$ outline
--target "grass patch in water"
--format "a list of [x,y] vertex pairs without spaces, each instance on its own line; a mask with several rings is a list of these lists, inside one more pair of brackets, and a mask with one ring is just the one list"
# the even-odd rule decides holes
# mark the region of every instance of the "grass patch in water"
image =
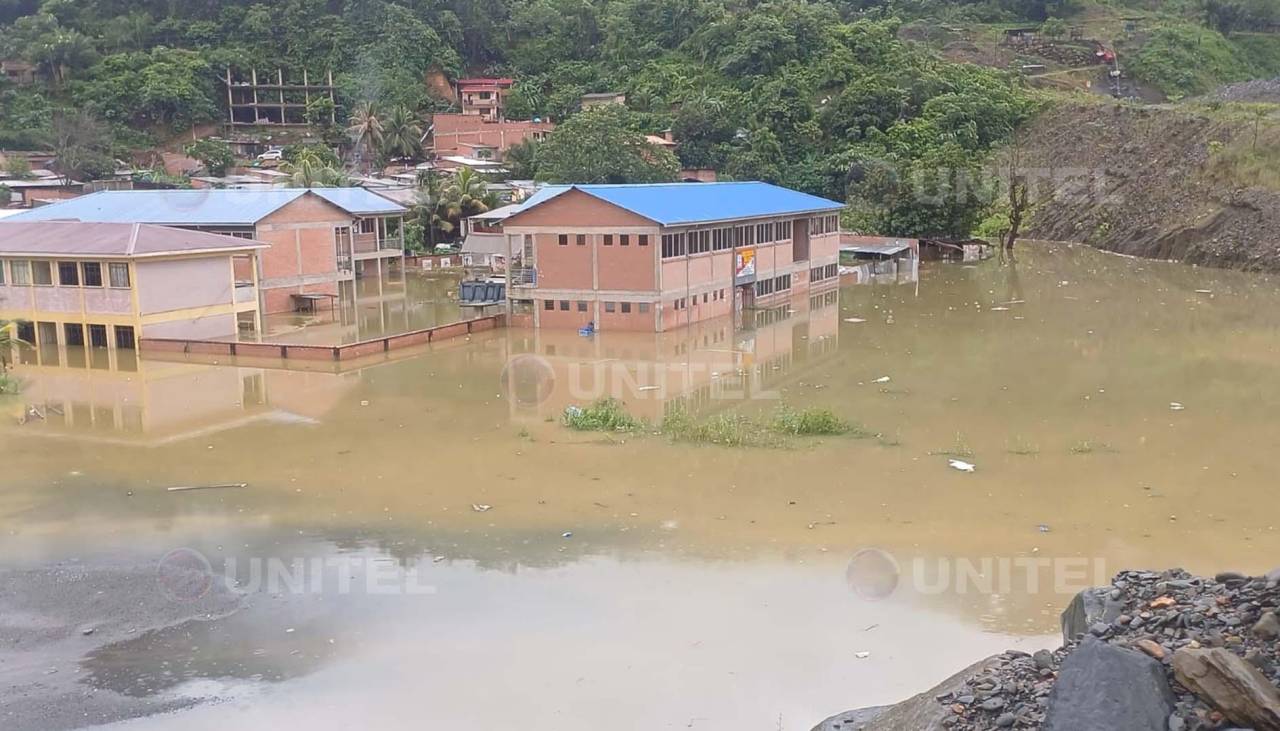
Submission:
[[562,417],[563,424],[568,428],[579,431],[633,431],[643,427],[643,422],[631,416],[620,400],[605,397],[585,407],[568,406]]
[[929,454],[933,456],[943,456],[966,459],[973,459],[977,454],[964,438],[962,434],[957,433],[954,444],[949,447],[937,450],[930,451]]
[[1083,455],[1102,452],[1109,453],[1117,452],[1118,450],[1105,442],[1088,440],[1083,440],[1076,443],[1070,447],[1070,453],[1078,455]]
[[1019,437],[1014,439],[1009,445],[1007,449],[1007,453],[1019,456],[1033,456],[1039,454],[1040,450],[1037,445],[1023,438]]
[[829,410],[816,408],[797,410],[782,406],[776,412],[770,425],[772,431],[782,434],[798,436],[831,435],[851,435],[861,439],[875,435],[858,425],[841,418]]
[[782,440],[757,420],[739,414],[718,414],[700,422],[682,410],[675,410],[666,416],[661,425],[661,432],[676,441],[693,443],[716,444],[726,446],[755,446],[774,447],[782,445]]
[[19,380],[11,376],[5,375],[0,375],[0,395],[16,395],[20,393],[21,389],[21,384]]

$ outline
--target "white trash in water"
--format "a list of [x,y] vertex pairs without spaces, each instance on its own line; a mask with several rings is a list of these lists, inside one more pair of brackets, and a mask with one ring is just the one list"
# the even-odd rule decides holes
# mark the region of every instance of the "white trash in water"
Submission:
[[976,465],[957,459],[950,459],[948,462],[949,466],[957,470],[965,472],[974,472],[976,469]]

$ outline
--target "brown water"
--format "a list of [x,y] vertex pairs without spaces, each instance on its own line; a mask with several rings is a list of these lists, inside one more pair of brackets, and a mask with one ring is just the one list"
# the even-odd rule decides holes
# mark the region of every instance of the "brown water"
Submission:
[[457,297],[460,276],[452,272],[432,272],[409,271],[405,273],[391,273],[384,277],[366,276],[354,281],[354,298],[349,294],[327,303],[316,303],[314,312],[273,314],[264,317],[262,336],[254,339],[269,342],[333,345],[349,343],[448,324],[480,314],[477,309],[459,307]]
[[[417,356],[339,374],[143,361],[134,372],[23,366],[29,390],[3,407],[17,415],[30,403],[47,416],[0,429],[9,456],[0,499],[0,564],[13,567],[124,554],[154,560],[180,545],[201,551],[218,572],[260,561],[343,557],[365,572],[382,561],[417,578],[386,593],[341,590],[327,577],[312,591],[276,590],[249,612],[170,638],[163,634],[86,660],[87,682],[120,691],[228,699],[184,713],[183,727],[401,728],[517,725],[529,729],[808,728],[831,712],[904,698],[992,651],[1053,645],[1058,613],[1074,590],[1128,567],[1263,571],[1280,562],[1274,491],[1280,403],[1280,296],[1272,279],[1045,246],[1024,251],[1018,264],[925,265],[919,283],[855,287],[759,315],[751,328],[726,322],[660,335],[501,331],[447,343]],[[556,421],[563,408],[602,395],[621,397],[632,413],[655,422],[676,405],[704,415],[820,405],[861,423],[881,437],[800,439],[778,449],[675,444],[660,436],[569,432]],[[183,672],[130,686],[129,660],[182,662]],[[165,486],[247,482],[245,489],[167,492]],[[216,663],[189,646],[224,647]],[[174,719],[153,717],[135,725],[163,729]],[[977,466],[971,474],[947,466],[954,457]]]

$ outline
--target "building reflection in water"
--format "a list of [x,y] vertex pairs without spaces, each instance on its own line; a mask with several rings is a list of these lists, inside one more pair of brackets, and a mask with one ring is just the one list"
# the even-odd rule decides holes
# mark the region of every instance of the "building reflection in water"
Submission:
[[513,419],[536,421],[557,418],[568,406],[581,406],[603,397],[622,400],[630,414],[655,424],[675,409],[702,414],[749,400],[770,401],[779,398],[778,388],[802,378],[805,373],[834,356],[838,348],[839,292],[834,289],[772,308],[746,311],[736,327],[733,318],[722,318],[663,333],[609,332],[586,337],[567,329],[508,330],[510,356],[502,377]]
[[15,348],[13,375],[23,384],[20,395],[1,398],[0,428],[13,435],[59,437],[155,446],[233,428],[258,421],[316,423],[354,383],[359,373],[337,374],[222,365],[144,360],[132,348],[45,345]]

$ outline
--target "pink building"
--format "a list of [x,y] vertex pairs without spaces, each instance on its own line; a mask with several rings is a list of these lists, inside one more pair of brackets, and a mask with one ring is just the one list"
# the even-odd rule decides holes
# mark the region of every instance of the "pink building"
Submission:
[[463,115],[476,115],[488,121],[498,121],[503,119],[504,98],[514,84],[514,80],[509,78],[470,78],[457,81],[462,111]]
[[58,363],[73,355],[77,357],[120,350],[135,351],[140,337],[210,338],[235,336],[239,329],[258,329],[260,324],[257,279],[240,280],[238,270],[256,271],[259,257],[269,246],[254,240],[144,224],[63,222],[5,222],[0,222],[0,321],[17,321],[20,339],[33,345],[40,364]]
[[540,190],[502,223],[512,261],[508,271],[508,293],[514,313],[529,312],[535,326],[575,328],[592,323],[601,330],[661,331],[754,308],[766,308],[813,289],[838,286],[839,220],[840,203],[761,182],[551,186]]

